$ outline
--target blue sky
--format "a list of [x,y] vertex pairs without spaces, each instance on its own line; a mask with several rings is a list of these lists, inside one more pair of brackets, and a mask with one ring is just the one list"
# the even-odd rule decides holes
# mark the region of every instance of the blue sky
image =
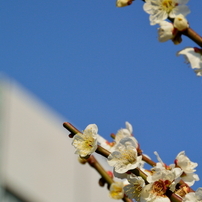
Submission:
[[[126,120],[133,125],[135,135],[145,153],[154,159],[153,151],[158,151],[163,160],[168,164],[173,163],[174,158],[180,151],[185,150],[187,155],[194,161],[200,163],[197,172],[202,179],[201,145],[202,141],[202,79],[196,76],[189,66],[185,64],[182,56],[176,58],[176,52],[188,46],[196,46],[192,41],[184,37],[182,44],[176,46],[170,41],[160,44],[157,39],[157,26],[149,26],[149,15],[142,10],[143,2],[139,0],[134,1],[131,7],[119,8],[115,7],[115,2],[107,0],[101,1],[90,0],[86,1],[76,0],[42,0],[29,1],[21,0],[1,0],[0,5],[0,42],[1,50],[0,71],[16,80],[56,111],[81,130],[91,123],[97,123],[100,134],[110,140],[109,135],[124,127]],[[200,22],[202,2],[190,0],[189,5],[191,12],[187,17],[191,27],[201,35],[202,29]],[[195,187],[202,186],[200,181]]]

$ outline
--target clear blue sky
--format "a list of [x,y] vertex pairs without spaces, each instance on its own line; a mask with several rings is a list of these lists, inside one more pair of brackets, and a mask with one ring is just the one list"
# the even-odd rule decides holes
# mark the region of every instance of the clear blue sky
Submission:
[[[33,1],[17,0],[0,0],[0,44],[1,48],[0,71],[12,77],[59,113],[81,130],[91,123],[96,123],[99,128],[99,133],[110,140],[109,134],[125,126],[125,121],[129,121],[133,126],[135,135],[145,153],[156,160],[153,151],[157,150],[166,164],[173,163],[174,158],[180,151],[185,150],[188,156],[194,161],[199,163],[198,174],[202,179],[202,160],[201,156],[202,134],[202,78],[197,77],[184,61],[183,57],[176,57],[176,52],[188,46],[196,46],[192,41],[183,37],[183,43],[177,46],[173,45],[171,41],[164,43],[159,43],[157,39],[157,26],[150,26],[148,14],[142,10],[143,2],[140,0],[136,0],[130,7],[116,8],[114,0],[90,0],[86,1],[80,0],[37,0]],[[202,35],[201,19],[202,15],[201,11],[202,1],[190,0],[189,5],[191,12],[187,17],[191,27]],[[195,188],[202,185],[200,181]]]

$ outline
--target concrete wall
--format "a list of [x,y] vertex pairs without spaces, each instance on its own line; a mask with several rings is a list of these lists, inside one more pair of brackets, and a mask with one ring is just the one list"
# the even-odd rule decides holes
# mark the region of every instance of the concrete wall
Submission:
[[[60,117],[50,109],[21,87],[14,82],[7,79],[1,79],[0,86],[0,163],[0,179],[2,188],[1,193],[6,193],[2,197],[1,202],[17,202],[22,200],[32,202],[79,202],[83,201],[88,202],[115,201],[109,198],[107,189],[98,186],[99,174],[87,164],[82,166],[77,160],[77,155],[74,154],[74,149],[71,145],[71,139],[68,138],[68,132],[62,126],[62,122],[69,121]],[[13,198],[4,190],[10,190],[8,191],[21,199]],[[106,165],[101,158],[102,163]]]

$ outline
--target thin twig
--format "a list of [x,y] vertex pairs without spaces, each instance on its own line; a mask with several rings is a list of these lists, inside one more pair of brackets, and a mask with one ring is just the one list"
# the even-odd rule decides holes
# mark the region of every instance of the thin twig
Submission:
[[[92,167],[102,176],[109,186],[108,186],[109,188],[111,184],[115,182],[114,181],[108,174],[98,161],[96,159],[92,154],[89,159],[88,157],[88,162],[91,167]],[[125,202],[132,202],[132,200],[125,196],[124,196],[122,200]]]
[[[91,155],[88,160],[88,163],[98,171],[102,177],[106,178],[106,182],[108,183],[112,183],[113,180],[109,177],[107,177],[108,175],[107,173],[97,161],[93,155]],[[71,123],[66,122],[62,125],[70,132],[71,136],[70,135],[71,139],[77,133],[81,133],[78,129],[71,124]],[[146,181],[147,176],[145,173],[138,168],[134,169],[129,171],[138,176],[141,176],[145,181],[147,184],[147,179]],[[172,192],[170,191],[169,191],[166,193],[169,198],[170,198],[172,202],[181,202],[182,200],[181,198]],[[107,158],[110,154],[110,152],[98,145],[98,147],[96,151],[95,152]],[[146,157],[147,156],[142,155],[142,159],[150,165],[155,167],[156,163]],[[123,201],[127,202],[131,202],[131,200],[126,197],[127,198],[123,198]],[[180,184],[185,184],[181,179]],[[193,190],[190,188],[191,191],[195,191]]]

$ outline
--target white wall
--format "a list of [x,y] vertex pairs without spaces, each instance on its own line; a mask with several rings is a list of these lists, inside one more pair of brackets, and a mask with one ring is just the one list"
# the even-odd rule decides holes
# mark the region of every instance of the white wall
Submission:
[[31,202],[94,202],[115,201],[109,198],[107,189],[98,186],[99,174],[87,164],[83,165],[79,164],[77,160],[77,155],[74,154],[74,149],[71,145],[71,139],[69,139],[67,130],[63,128],[62,123],[69,120],[60,117],[32,95],[15,83],[7,80],[1,80],[0,87],[0,109],[1,117],[0,121],[1,131],[1,158],[0,179],[3,187],[6,187],[17,195]]

